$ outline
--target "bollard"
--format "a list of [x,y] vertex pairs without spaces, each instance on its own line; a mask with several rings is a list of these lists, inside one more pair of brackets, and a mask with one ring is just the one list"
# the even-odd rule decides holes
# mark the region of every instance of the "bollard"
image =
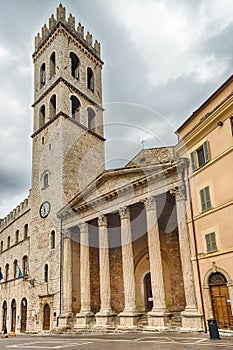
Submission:
[[217,323],[215,319],[208,319],[208,324],[210,339],[213,340],[220,340],[220,337],[218,329]]

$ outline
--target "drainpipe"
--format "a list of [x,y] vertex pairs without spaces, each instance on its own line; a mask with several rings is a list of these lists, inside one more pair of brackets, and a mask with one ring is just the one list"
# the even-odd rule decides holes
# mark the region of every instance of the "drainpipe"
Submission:
[[202,288],[201,276],[200,271],[200,267],[198,255],[197,241],[196,234],[195,224],[194,220],[193,207],[191,193],[191,189],[189,177],[189,166],[187,169],[187,177],[189,196],[189,200],[191,215],[191,220],[193,232],[194,245],[195,253],[195,259],[197,266],[198,281],[200,297],[201,301],[201,307],[203,316],[204,330],[205,334],[207,331],[206,320],[204,306],[204,302]]

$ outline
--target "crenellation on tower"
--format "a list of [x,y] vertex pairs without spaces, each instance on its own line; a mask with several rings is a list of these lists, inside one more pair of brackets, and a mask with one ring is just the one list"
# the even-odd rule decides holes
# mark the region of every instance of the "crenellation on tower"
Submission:
[[40,34],[39,32],[35,38],[35,47],[38,47],[42,39],[40,35]]
[[49,19],[49,30],[52,30],[55,26],[57,22],[53,14],[52,14],[50,18]]
[[89,50],[96,57],[100,58],[100,45],[96,40],[93,46],[92,34],[88,31],[85,37],[84,32],[84,26],[82,26],[80,22],[76,30],[75,25],[75,17],[70,13],[67,21],[66,16],[66,8],[60,3],[57,9],[56,19],[53,13],[49,19],[49,23],[48,28],[46,24],[42,27],[42,31],[41,36],[39,33],[35,38],[35,54],[38,52],[51,36],[55,33],[57,29],[62,28],[68,32],[81,44]]
[[82,36],[83,39],[84,37],[84,26],[80,25],[82,24],[80,22],[77,28],[78,33]]
[[75,16],[74,18],[70,12],[70,14],[68,19],[68,23],[72,28],[73,29],[75,30]]
[[44,26],[42,28],[42,40],[48,35],[49,31],[49,29],[48,29],[46,24],[44,24]]
[[64,21],[66,20],[66,8],[62,6],[61,2],[59,6],[57,9],[57,18],[58,22],[59,20]]
[[86,40],[87,44],[91,46],[92,48],[92,36],[89,31],[88,31],[86,35]]

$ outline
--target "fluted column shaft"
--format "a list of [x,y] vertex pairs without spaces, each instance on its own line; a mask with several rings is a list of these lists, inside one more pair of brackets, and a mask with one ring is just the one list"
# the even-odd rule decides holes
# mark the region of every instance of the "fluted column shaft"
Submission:
[[192,268],[191,255],[190,245],[189,238],[189,232],[186,217],[186,190],[184,184],[183,186],[177,187],[175,191],[176,204],[177,214],[177,219],[179,235],[179,241],[180,251],[182,266],[184,287],[186,302],[186,310],[193,309],[197,309],[197,305],[195,291],[193,272]]
[[123,206],[119,211],[121,222],[121,234],[122,256],[123,277],[124,285],[124,290],[125,304],[124,313],[132,313],[137,311],[136,304],[136,290],[135,285],[134,266],[133,251],[132,240],[129,208]]
[[163,276],[162,263],[161,248],[159,234],[159,230],[157,214],[156,203],[155,197],[150,197],[145,200],[145,204],[147,221],[148,245],[150,266],[151,280],[153,299],[153,311],[163,311],[167,310],[166,306],[165,295],[165,290]]
[[70,236],[68,232],[65,232],[63,238],[63,268],[63,313],[68,314],[68,313],[72,313],[72,253],[71,240]]
[[79,225],[80,229],[80,277],[81,299],[81,308],[80,313],[83,314],[87,314],[91,312],[90,299],[90,270],[89,249],[88,224],[87,223],[82,223]]
[[101,306],[100,313],[108,313],[112,312],[110,302],[111,297],[110,278],[109,252],[108,236],[107,221],[107,217],[103,215],[102,215],[98,218],[99,234],[99,261],[100,267],[99,265],[100,273],[100,292]]

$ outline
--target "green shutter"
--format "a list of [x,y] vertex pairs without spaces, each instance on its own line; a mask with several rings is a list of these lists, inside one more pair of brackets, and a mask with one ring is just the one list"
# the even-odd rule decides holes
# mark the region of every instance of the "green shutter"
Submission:
[[201,190],[200,191],[200,195],[201,201],[202,211],[206,210],[205,209],[205,200],[204,189],[203,189]]
[[210,159],[210,155],[208,141],[205,141],[203,144],[203,148],[205,163],[209,161]]
[[210,197],[209,186],[208,186],[204,188],[205,194],[206,209],[211,208],[211,202]]
[[192,151],[190,155],[191,161],[192,172],[193,170],[194,172],[197,168],[196,159],[196,153],[194,150],[193,153]]

